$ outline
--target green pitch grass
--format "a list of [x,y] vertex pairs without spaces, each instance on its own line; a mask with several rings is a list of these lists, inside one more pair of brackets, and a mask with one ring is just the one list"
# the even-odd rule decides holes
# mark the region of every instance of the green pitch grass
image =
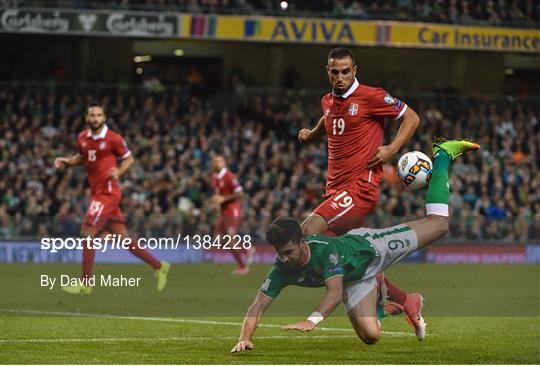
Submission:
[[41,265],[23,264],[0,264],[0,363],[81,364],[112,363],[142,364],[201,363],[236,364],[311,363],[356,364],[360,363],[455,364],[485,363],[496,364],[540,364],[540,265],[398,265],[387,274],[404,289],[421,292],[427,299],[424,315],[428,324],[426,341],[418,342],[402,317],[386,318],[383,322],[383,336],[376,345],[366,346],[355,336],[341,307],[312,333],[290,333],[280,329],[284,324],[304,319],[317,305],[323,289],[286,288],[269,310],[254,338],[255,350],[233,355],[228,353],[237,340],[243,315],[264,278],[269,266],[257,265],[250,276],[237,278],[229,275],[231,265],[176,265],[171,269],[169,284],[164,292],[157,294],[151,271],[145,265],[96,265],[96,273],[142,277],[139,288],[96,288],[90,297],[74,296],[63,293],[58,286],[52,290],[40,288],[40,275],[58,276],[62,274],[78,275],[80,265],[54,264]]

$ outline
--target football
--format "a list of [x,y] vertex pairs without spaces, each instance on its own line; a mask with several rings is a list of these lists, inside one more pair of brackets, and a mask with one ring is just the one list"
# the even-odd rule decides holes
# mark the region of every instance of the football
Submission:
[[407,186],[412,189],[420,189],[426,187],[430,181],[432,170],[432,161],[428,156],[421,152],[417,151],[409,152],[402,155],[399,160],[397,166],[397,174],[401,181]]

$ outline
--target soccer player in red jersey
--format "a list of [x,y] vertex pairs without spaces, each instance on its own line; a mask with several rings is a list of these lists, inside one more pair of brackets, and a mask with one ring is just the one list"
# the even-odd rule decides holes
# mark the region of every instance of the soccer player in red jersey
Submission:
[[[122,194],[120,189],[119,178],[133,165],[134,159],[122,136],[107,127],[104,107],[97,103],[90,103],[84,116],[89,127],[78,135],[78,154],[71,157],[56,157],[54,164],[59,169],[69,166],[86,165],[91,192],[91,200],[82,225],[81,233],[83,237],[95,238],[105,233],[116,234],[122,238],[130,238],[126,228],[124,216],[120,208]],[[139,247],[136,239],[131,239],[130,251],[135,255],[153,267],[157,281],[157,289],[161,292],[167,281],[167,274],[170,267],[169,263],[159,261],[147,251]],[[94,248],[85,244],[83,248],[82,279],[83,285],[92,275],[92,271],[95,255]],[[91,286],[81,285],[77,286],[64,286],[63,290],[72,294],[91,294]],[[117,160],[121,161],[120,166],[117,165]]]
[[[240,201],[243,196],[243,188],[239,183],[235,175],[227,168],[225,160],[222,155],[217,155],[213,157],[212,164],[213,171],[212,178],[212,185],[215,190],[215,194],[212,198],[212,202],[219,206],[220,212],[219,216],[215,223],[214,233],[221,236],[226,235],[231,236],[230,243],[235,243],[232,237],[238,234],[241,223],[241,218],[242,214]],[[249,273],[249,267],[256,249],[252,246],[249,250],[243,249],[230,249],[237,263],[237,268],[231,273],[235,275],[245,275]],[[228,241],[222,238],[222,245]]]
[[[364,218],[376,207],[379,196],[379,184],[382,178],[382,164],[388,162],[413,135],[419,124],[419,116],[401,100],[393,97],[384,89],[360,84],[356,78],[357,66],[352,53],[349,49],[341,47],[331,50],[328,57],[327,72],[332,91],[323,97],[321,103],[323,115],[314,129],[300,129],[298,137],[301,142],[308,142],[319,138],[326,134],[328,138],[328,175],[326,187],[325,201],[318,206],[301,225],[304,236],[323,233],[341,235],[362,225]],[[421,317],[422,297],[418,294],[408,294],[397,287],[380,274],[377,283],[385,286],[390,302],[384,309],[395,314],[404,310],[407,320],[416,328],[425,326]],[[383,145],[385,117],[401,122],[400,128],[393,141],[387,145]]]

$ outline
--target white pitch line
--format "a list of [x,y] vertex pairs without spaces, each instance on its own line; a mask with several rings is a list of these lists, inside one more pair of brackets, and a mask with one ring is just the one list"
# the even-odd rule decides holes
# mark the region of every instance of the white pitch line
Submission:
[[[138,341],[150,342],[187,341],[216,340],[235,340],[239,337],[230,336],[226,337],[220,336],[222,337],[176,337],[154,338],[62,338],[54,339],[56,338],[48,339],[0,339],[0,343],[74,343],[97,342],[140,342]],[[296,339],[324,339],[347,338],[356,338],[356,335],[341,335],[333,336],[327,335],[329,336],[255,336],[254,339],[289,339],[287,340]]]
[[175,341],[198,340],[207,340],[212,339],[209,337],[172,337],[168,338],[62,338],[54,339],[56,338],[48,339],[0,339],[0,343],[63,343],[72,342],[76,343],[79,342],[121,342],[142,341],[146,342],[151,341],[159,342],[160,341]]
[[[124,316],[104,314],[81,313],[69,312],[45,311],[25,309],[1,309],[2,312],[21,313],[29,314],[50,315],[84,317],[90,317],[116,319],[167,322],[195,324],[220,325],[242,326],[242,323],[236,322],[216,321],[192,319],[172,318],[147,317]],[[353,332],[352,328],[339,328],[317,327],[316,329],[321,331],[342,332]],[[382,331],[382,334],[392,336],[415,336],[411,333],[386,331]],[[274,328],[283,329],[284,325],[272,324],[260,324],[259,327]]]

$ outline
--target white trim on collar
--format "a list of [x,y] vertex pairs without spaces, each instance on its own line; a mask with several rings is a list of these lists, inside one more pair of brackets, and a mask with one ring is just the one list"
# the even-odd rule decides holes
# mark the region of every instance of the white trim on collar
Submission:
[[87,135],[87,137],[94,139],[92,140],[104,139],[108,131],[108,127],[105,123],[100,133],[97,135],[92,134],[91,130],[89,128]]
[[223,167],[225,168],[221,168],[223,169],[221,170],[220,171],[217,175],[218,180],[219,179],[222,179],[226,173],[227,172],[227,168]]
[[360,85],[357,79],[355,77],[355,80],[351,87],[343,94],[341,95],[336,95],[333,91],[332,94],[333,96],[345,99],[349,97],[359,86]]

